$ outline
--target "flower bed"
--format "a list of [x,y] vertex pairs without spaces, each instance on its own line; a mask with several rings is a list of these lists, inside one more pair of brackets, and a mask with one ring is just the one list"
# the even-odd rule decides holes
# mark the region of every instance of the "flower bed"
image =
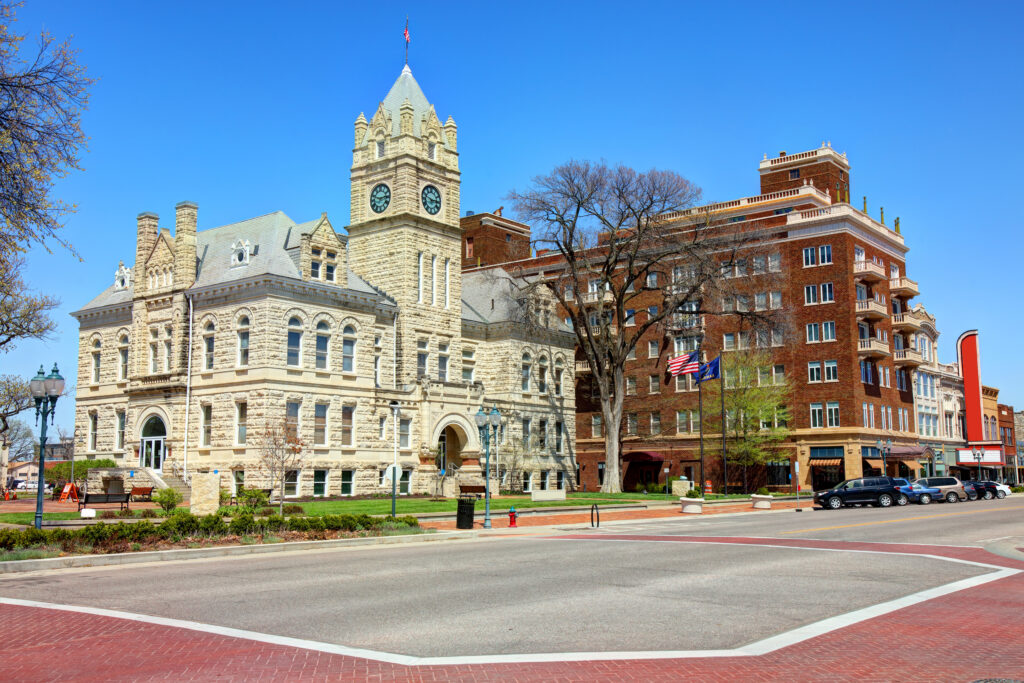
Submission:
[[258,519],[249,514],[238,515],[228,523],[217,514],[199,518],[184,510],[178,510],[158,526],[146,520],[134,523],[96,524],[79,529],[0,529],[0,550],[7,551],[34,548],[58,548],[65,553],[106,553],[260,542],[272,542],[284,540],[310,540],[383,535],[388,533],[418,531],[419,525],[415,517],[376,518],[365,515],[327,515],[320,517],[295,517],[286,519],[276,515]]

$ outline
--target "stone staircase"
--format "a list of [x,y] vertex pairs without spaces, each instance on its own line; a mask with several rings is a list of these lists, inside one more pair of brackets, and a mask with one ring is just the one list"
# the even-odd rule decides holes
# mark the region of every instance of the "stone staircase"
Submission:
[[160,473],[150,468],[144,468],[146,472],[154,483],[157,488],[173,488],[183,495],[183,501],[189,501],[191,493],[190,488],[182,478],[168,471]]

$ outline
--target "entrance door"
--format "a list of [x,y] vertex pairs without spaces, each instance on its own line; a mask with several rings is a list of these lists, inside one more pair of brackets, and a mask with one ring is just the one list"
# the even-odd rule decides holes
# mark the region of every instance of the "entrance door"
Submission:
[[142,431],[140,449],[140,466],[162,471],[162,466],[165,455],[165,447],[166,429],[160,417],[153,416],[147,420]]

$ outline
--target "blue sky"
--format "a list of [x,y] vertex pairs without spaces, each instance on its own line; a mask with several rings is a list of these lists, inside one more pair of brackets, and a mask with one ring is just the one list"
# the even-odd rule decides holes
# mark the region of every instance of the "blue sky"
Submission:
[[[920,283],[922,301],[939,320],[941,361],[955,360],[954,340],[965,328],[981,330],[983,380],[1001,389],[1001,400],[1024,409],[1024,367],[1017,354],[1022,325],[1012,310],[1020,293],[1021,212],[1001,206],[1020,192],[1024,63],[1018,35],[1024,16],[1021,3],[878,3],[837,5],[797,3],[431,3],[383,4],[219,2],[82,3],[32,2],[20,12],[19,30],[71,35],[96,83],[83,125],[91,143],[81,171],[60,182],[55,192],[78,207],[65,229],[85,261],[36,248],[29,256],[28,283],[62,299],[59,334],[50,342],[27,342],[2,358],[2,371],[32,375],[40,363],[58,362],[71,383],[76,381],[77,323],[67,315],[110,284],[120,258],[133,265],[136,213],[155,210],[170,228],[176,201],[197,201],[200,230],[281,209],[300,222],[327,211],[336,226],[347,224],[353,120],[362,111],[369,117],[402,69],[404,15],[410,16],[410,67],[443,121],[451,114],[459,125],[463,210],[494,210],[511,189],[573,157],[676,170],[702,186],[709,202],[758,193],[757,164],[763,154],[814,148],[826,140],[849,155],[854,203],[867,194],[872,216],[884,205],[888,223],[898,215],[909,247],[907,275]],[[72,401],[58,405],[58,424],[73,424]]]

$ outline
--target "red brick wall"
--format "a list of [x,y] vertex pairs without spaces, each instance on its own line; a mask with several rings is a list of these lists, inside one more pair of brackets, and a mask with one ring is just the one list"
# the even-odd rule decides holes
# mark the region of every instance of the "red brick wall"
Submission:
[[[765,194],[799,187],[812,180],[815,187],[822,191],[828,191],[832,198],[833,203],[840,201],[840,194],[844,202],[850,187],[849,174],[844,170],[831,161],[820,161],[800,166],[794,166],[776,171],[761,173],[760,178],[761,193]],[[790,177],[792,170],[799,170],[799,177],[794,179]]]
[[[486,266],[530,258],[530,240],[528,227],[488,213],[464,217],[459,221],[463,231],[462,242],[462,269]],[[489,217],[498,225],[484,225],[483,221]],[[513,229],[501,226],[500,222],[508,222]],[[470,255],[468,245],[472,240],[472,255]],[[527,234],[523,234],[518,230],[526,230]]]

